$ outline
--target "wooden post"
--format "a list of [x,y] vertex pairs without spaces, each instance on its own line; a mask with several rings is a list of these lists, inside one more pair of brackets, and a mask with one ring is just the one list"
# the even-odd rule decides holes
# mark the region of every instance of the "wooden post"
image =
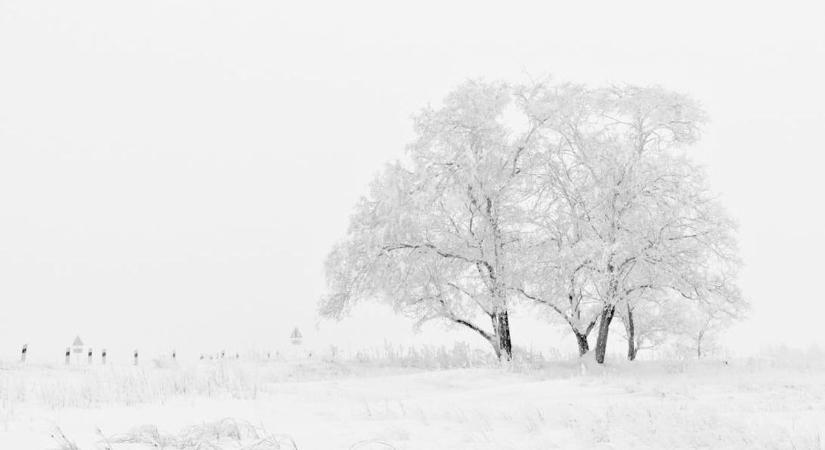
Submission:
[[68,365],[70,364],[70,358],[71,350],[68,346],[65,351],[65,364]]
[[106,349],[103,349],[101,354],[102,364],[105,365],[106,363],[106,358],[107,354]]
[[23,348],[22,346],[21,357],[21,363],[25,363],[26,362],[27,350],[27,344],[24,344]]
[[220,356],[220,357],[222,360],[225,356],[225,350],[222,350]]
[[93,361],[93,349],[90,347],[88,350],[87,356],[88,358],[88,364],[91,365]]
[[137,366],[139,361],[138,357],[138,355],[139,357],[137,348],[134,352],[134,365]]
[[175,361],[176,359],[176,350],[173,349],[172,352],[172,360]]

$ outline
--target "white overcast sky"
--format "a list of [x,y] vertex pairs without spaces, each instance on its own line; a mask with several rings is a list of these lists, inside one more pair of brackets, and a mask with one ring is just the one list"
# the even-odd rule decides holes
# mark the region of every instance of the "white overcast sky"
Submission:
[[[384,162],[399,156],[412,136],[409,117],[427,103],[436,103],[453,87],[470,76],[517,81],[547,75],[566,81],[654,83],[693,95],[704,104],[713,119],[695,156],[708,165],[713,185],[740,224],[741,248],[746,265],[741,284],[753,307],[749,320],[731,331],[728,344],[745,352],[776,341],[804,347],[816,342],[823,346],[825,228],[823,166],[825,147],[825,39],[823,2],[684,2],[423,2],[314,2],[169,0],[115,1],[0,0],[0,358],[11,358],[25,342],[50,359],[78,333],[90,344],[125,351],[138,347],[154,353],[173,346],[195,352],[282,344],[295,324],[318,341],[382,345],[384,333],[400,342],[407,338],[405,322],[394,320],[373,327],[366,311],[338,326],[316,321],[316,300],[323,290],[322,261],[331,244],[343,236],[352,205]],[[541,346],[548,338],[513,329],[516,344]]]

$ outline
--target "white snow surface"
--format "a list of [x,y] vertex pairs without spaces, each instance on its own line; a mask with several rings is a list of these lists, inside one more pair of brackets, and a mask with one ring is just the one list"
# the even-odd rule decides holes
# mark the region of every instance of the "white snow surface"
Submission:
[[[168,362],[135,367],[122,365],[75,367],[6,364],[0,367],[0,449],[155,449],[148,443],[122,443],[116,439],[139,434],[140,427],[170,436],[215,423],[245,424],[258,430],[258,437],[274,437],[269,446],[255,446],[259,439],[218,439],[200,448],[399,449],[431,449],[750,448],[822,449],[825,445],[825,363],[810,360],[778,361],[764,358],[748,360],[687,362],[637,361],[633,363],[612,361],[603,368],[575,361],[437,370],[396,367],[374,362],[292,361],[227,361],[173,364]],[[167,441],[168,449],[197,447],[178,447]]]

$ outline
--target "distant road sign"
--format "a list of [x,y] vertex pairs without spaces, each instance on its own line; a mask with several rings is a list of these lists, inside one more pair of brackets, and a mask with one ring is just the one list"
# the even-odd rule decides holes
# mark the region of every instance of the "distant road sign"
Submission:
[[72,349],[73,353],[83,353],[83,348],[84,344],[80,337],[78,335],[74,340],[72,344]]

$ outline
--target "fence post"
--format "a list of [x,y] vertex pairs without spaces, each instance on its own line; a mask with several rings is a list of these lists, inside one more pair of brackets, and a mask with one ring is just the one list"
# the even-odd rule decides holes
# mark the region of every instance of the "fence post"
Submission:
[[102,364],[105,365],[106,363],[106,358],[107,354],[106,349],[103,349],[101,355],[102,360]]
[[21,363],[25,363],[26,362],[27,350],[27,344],[24,344],[23,348],[22,346],[21,357]]
[[68,346],[65,351],[65,364],[68,365],[70,364],[70,358],[71,350]]
[[172,360],[175,361],[176,361],[176,351],[174,348],[172,351]]
[[93,349],[90,347],[88,350],[87,357],[88,355],[88,364],[91,365],[93,361]]
[[139,361],[138,357],[138,355],[139,357],[137,348],[134,352],[134,365],[137,366]]

